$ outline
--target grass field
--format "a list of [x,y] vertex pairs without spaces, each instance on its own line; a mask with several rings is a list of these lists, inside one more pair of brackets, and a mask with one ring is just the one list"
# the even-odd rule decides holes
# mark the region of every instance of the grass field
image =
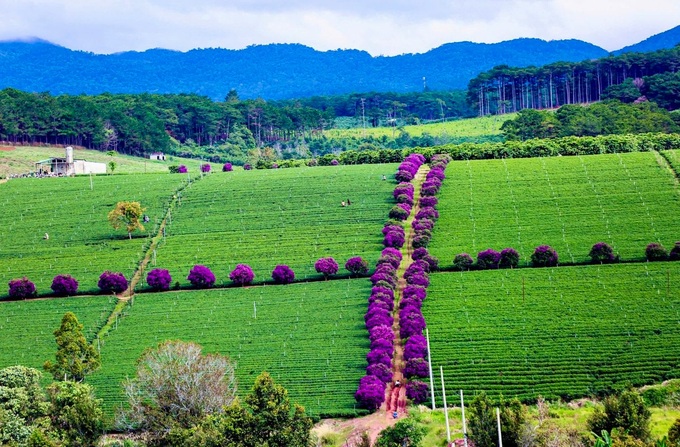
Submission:
[[442,136],[462,138],[497,136],[501,135],[500,126],[506,121],[514,118],[516,114],[508,114],[501,116],[490,116],[435,123],[427,124],[402,126],[404,128],[384,127],[375,127],[344,129],[333,129],[324,131],[325,136],[338,138],[347,137],[356,137],[371,136],[375,138],[379,138],[383,136],[392,137],[398,136],[401,129],[413,136],[420,136],[425,133],[435,136]]
[[669,150],[667,151],[663,151],[663,154],[668,161],[675,173],[680,173],[680,150]]
[[531,399],[541,395],[547,398],[572,398],[594,394],[630,383],[640,385],[680,376],[680,354],[677,348],[680,341],[680,263],[667,262],[594,266],[559,267],[554,269],[529,269],[433,274],[423,310],[430,331],[433,368],[443,366],[448,389],[463,389],[468,394],[483,390],[493,395]]
[[[148,232],[152,232],[172,197],[173,191],[186,181],[186,176],[178,174],[146,174],[148,175],[104,176],[94,177],[91,190],[89,177],[62,178],[14,179],[0,186],[0,201],[3,211],[0,215],[0,269],[0,296],[7,293],[6,285],[10,279],[26,276],[35,283],[39,294],[49,293],[53,277],[58,274],[71,274],[79,281],[80,291],[95,291],[100,273],[105,270],[121,271],[129,278],[143,256]],[[144,233],[135,233],[133,239],[129,241],[124,230],[114,231],[106,217],[117,201],[136,200],[142,203],[151,219]],[[49,240],[42,240],[45,233],[49,233]]]
[[[168,166],[183,164],[187,166],[190,172],[196,173],[203,162],[199,160],[189,159],[171,156],[166,156],[166,161],[158,161],[125,155],[117,153],[114,157],[108,156],[105,152],[75,148],[74,153],[74,158],[95,162],[108,163],[113,160],[116,164],[115,174],[154,173],[168,173]],[[0,178],[13,174],[21,174],[35,171],[35,162],[53,157],[64,157],[66,149],[58,147],[39,147],[17,146],[12,150],[6,150],[13,147],[1,146],[5,149],[0,150]],[[221,165],[212,164],[212,169],[221,169]]]
[[[397,165],[355,165],[273,170],[237,171],[226,173],[213,173],[184,191],[181,198],[181,205],[172,213],[172,222],[167,229],[167,236],[157,252],[157,266],[169,269],[174,281],[188,285],[186,278],[193,264],[205,264],[215,272],[218,284],[230,284],[229,273],[239,263],[250,264],[254,271],[256,281],[270,280],[273,268],[278,264],[287,264],[294,270],[298,279],[321,276],[314,271],[314,262],[321,257],[333,256],[341,267],[339,273],[343,273],[346,260],[353,256],[362,256],[373,266],[382,248],[380,230],[393,203],[390,195],[395,183],[381,180],[383,174],[392,174]],[[351,206],[341,207],[341,201],[351,200]]]
[[0,311],[3,315],[0,319],[0,338],[3,342],[0,346],[0,368],[19,364],[36,368],[42,371],[42,366],[45,361],[50,360],[54,361],[57,347],[53,333],[60,325],[63,315],[69,311],[73,312],[84,327],[84,333],[90,341],[98,329],[104,322],[115,305],[116,300],[112,297],[102,296],[101,297],[69,298],[5,302],[0,302]]
[[230,356],[237,364],[237,375],[240,393],[245,394],[250,390],[257,375],[266,370],[287,388],[292,399],[303,404],[309,414],[329,413],[348,414],[354,411],[354,392],[366,365],[365,356],[368,351],[368,343],[362,317],[371,284],[366,278],[299,284],[205,291],[190,291],[137,295],[116,329],[104,338],[102,349],[103,368],[87,380],[97,387],[97,395],[103,398],[109,411],[121,402],[121,381],[134,373],[136,360],[144,350],[168,339],[176,339],[198,342],[208,352],[217,352]]
[[475,257],[477,253],[488,248],[499,250],[513,246],[522,256],[521,265],[526,264],[536,246],[546,244],[555,247],[562,263],[587,262],[591,245],[601,241],[610,244],[623,260],[644,259],[645,246],[651,242],[659,242],[669,248],[680,238],[680,225],[677,220],[680,210],[680,198],[671,173],[659,165],[653,153],[630,153],[624,154],[500,160],[453,161],[446,170],[447,178],[441,189],[438,208],[441,216],[436,226],[430,248],[431,252],[440,259],[440,266],[450,266],[456,253],[467,252]]

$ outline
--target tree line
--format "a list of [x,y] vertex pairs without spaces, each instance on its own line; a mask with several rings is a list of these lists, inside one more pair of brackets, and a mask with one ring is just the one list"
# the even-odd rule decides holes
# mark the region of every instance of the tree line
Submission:
[[[680,85],[680,46],[648,53],[631,53],[580,62],[558,62],[538,67],[533,66],[520,68],[502,65],[481,73],[469,82],[467,93],[468,102],[476,108],[478,116],[515,112],[524,109],[551,109],[570,104],[590,103],[604,99],[624,99],[635,100],[643,96],[670,109],[680,107],[678,96]],[[622,90],[621,85],[628,88]]]

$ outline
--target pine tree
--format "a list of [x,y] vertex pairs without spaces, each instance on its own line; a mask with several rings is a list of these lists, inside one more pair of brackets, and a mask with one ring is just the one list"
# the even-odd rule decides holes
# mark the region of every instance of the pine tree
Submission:
[[98,369],[101,365],[99,353],[88,343],[83,334],[83,325],[79,323],[75,315],[71,312],[67,312],[63,317],[59,328],[54,333],[57,346],[56,359],[55,364],[48,360],[44,365],[44,369],[52,374],[55,380],[67,380],[80,382],[84,379],[86,375]]

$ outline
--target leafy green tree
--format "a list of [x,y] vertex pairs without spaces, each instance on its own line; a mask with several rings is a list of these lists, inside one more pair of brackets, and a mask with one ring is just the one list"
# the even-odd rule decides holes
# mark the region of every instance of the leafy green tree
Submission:
[[376,447],[415,447],[419,446],[426,433],[426,429],[412,418],[408,418],[401,420],[394,425],[383,430],[379,434],[375,444]]
[[113,228],[117,230],[124,226],[128,232],[128,235],[130,239],[132,238],[131,233],[136,230],[144,231],[144,227],[140,221],[146,208],[142,208],[140,202],[132,202],[122,201],[117,203],[115,208],[108,213],[108,219]]
[[670,446],[680,446],[680,418],[678,418],[669,429],[668,434],[668,440]]
[[72,312],[68,312],[63,316],[60,327],[54,333],[57,346],[56,359],[54,363],[50,361],[46,361],[44,365],[44,369],[52,374],[55,380],[67,380],[80,382],[84,379],[86,375],[96,370],[100,367],[101,363],[99,354],[92,345],[88,343],[83,334],[83,325],[79,323],[76,316]]
[[47,413],[49,405],[44,392],[40,385],[40,381],[42,376],[41,372],[35,369],[18,365],[0,369],[0,445],[21,445],[25,444],[33,432],[41,425],[41,421]]
[[92,447],[96,446],[103,432],[104,425],[101,407],[101,400],[95,398],[92,388],[88,385],[74,382],[55,382],[46,388],[51,406],[48,414],[51,421],[52,435],[61,441],[63,446],[78,447]]
[[530,109],[525,109],[520,111],[516,118],[512,120],[505,121],[500,129],[508,140],[516,140],[523,141],[535,138],[550,138],[555,137],[558,133],[558,129],[560,124],[552,113]]
[[597,407],[594,412],[588,420],[588,427],[591,432],[600,433],[605,430],[611,433],[613,429],[617,428],[635,438],[646,442],[650,436],[650,423],[651,413],[647,408],[641,396],[637,391],[631,390],[627,390],[616,396],[611,396],[605,399],[602,407]]
[[481,392],[473,400],[469,407],[469,423],[470,437],[474,442],[476,447],[496,447],[497,441],[497,426],[495,412],[492,403],[485,392]]

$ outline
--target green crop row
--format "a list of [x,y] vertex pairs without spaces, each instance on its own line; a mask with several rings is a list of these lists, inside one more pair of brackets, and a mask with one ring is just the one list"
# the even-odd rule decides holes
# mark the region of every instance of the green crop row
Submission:
[[[26,276],[35,283],[39,294],[51,293],[50,287],[53,277],[58,274],[70,274],[78,280],[81,292],[96,291],[98,278],[104,270],[121,271],[129,278],[142,258],[149,234],[155,231],[175,190],[186,180],[186,176],[163,174],[108,176],[64,178],[14,179],[0,186],[2,193],[0,200],[3,212],[0,216],[0,274],[0,286],[5,287],[10,279]],[[140,201],[151,219],[144,232],[134,234],[130,241],[125,230],[114,231],[106,217],[118,201]],[[6,288],[0,291],[0,296],[8,293]],[[43,239],[45,233],[49,234],[49,239]]]
[[[229,273],[240,263],[250,264],[255,274],[255,281],[270,280],[272,271],[277,264],[286,264],[294,270],[297,279],[319,278],[313,264],[321,257],[333,256],[340,266],[340,274],[347,259],[354,256],[362,256],[373,266],[382,247],[380,230],[391,205],[391,194],[394,184],[381,178],[394,172],[396,165],[357,165],[274,170],[240,171],[211,174],[185,190],[168,226],[165,237],[157,250],[156,265],[169,270],[174,281],[187,285],[187,275],[194,264],[207,265],[216,275],[218,284],[230,284]],[[352,204],[343,208],[340,203],[348,200]]]
[[465,251],[475,257],[477,253],[488,248],[499,250],[508,247],[514,247],[521,255],[520,265],[528,265],[533,250],[539,245],[550,245],[556,249],[562,263],[581,263],[589,261],[588,254],[594,243],[607,242],[623,260],[643,260],[646,244],[657,241],[669,247],[680,238],[680,228],[676,222],[680,211],[680,199],[671,173],[661,167],[653,153],[636,153],[586,156],[450,162],[446,172],[447,178],[441,189],[438,208],[440,215],[429,250],[439,258],[441,267],[451,266],[453,257]]
[[138,294],[119,321],[118,326],[102,340],[102,369],[87,380],[97,388],[97,395],[102,398],[109,413],[123,402],[121,383],[123,379],[134,375],[136,361],[143,351],[165,340],[174,339],[197,342],[203,346],[205,352],[217,352],[229,356],[237,365],[236,371],[240,394],[247,394],[256,376],[266,370],[287,388],[292,399],[304,405],[309,415],[354,413],[354,392],[366,365],[364,357],[369,347],[362,318],[365,308],[365,298],[370,292],[370,283],[366,278],[274,286],[198,291],[185,291],[156,294]]
[[464,389],[468,394],[483,390],[495,395],[533,399],[540,395],[547,398],[572,398],[602,393],[631,384],[642,385],[680,376],[680,355],[677,349],[680,339],[680,265],[671,262],[510,270],[433,274],[423,310],[430,336],[433,369],[443,366],[448,390]]

